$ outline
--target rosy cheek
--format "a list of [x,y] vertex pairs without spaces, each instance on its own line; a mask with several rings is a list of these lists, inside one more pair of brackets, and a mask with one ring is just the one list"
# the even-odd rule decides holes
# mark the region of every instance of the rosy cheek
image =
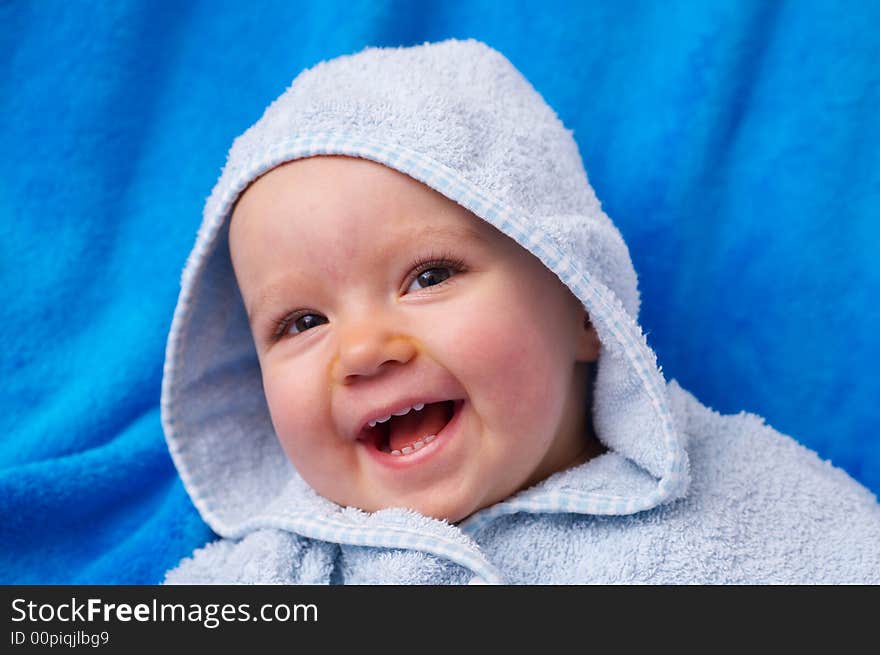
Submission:
[[[352,441],[336,433],[329,408],[329,397],[326,391],[327,383],[319,377],[301,376],[302,366],[289,366],[273,375],[264,375],[264,389],[277,436],[289,459],[308,482],[328,495],[339,480],[338,472],[352,466]],[[320,366],[312,370],[321,371]]]
[[294,445],[292,441],[299,439],[299,435],[313,433],[315,428],[310,412],[305,411],[313,401],[300,384],[296,384],[289,374],[263,375],[263,385],[273,424],[279,439],[286,448]]
[[483,313],[479,321],[461,320],[450,333],[456,335],[448,347],[454,350],[450,358],[452,373],[460,377],[468,392],[476,396],[472,398],[475,408],[501,416],[520,403],[524,396],[529,399],[534,387],[540,387],[534,377],[541,378],[542,372],[534,369],[533,353],[529,347],[524,345],[517,328],[511,325],[501,311],[488,311]]
[[560,396],[559,371],[554,374],[555,365],[546,332],[536,320],[530,308],[509,303],[502,305],[489,301],[484,304],[477,321],[470,316],[454,321],[448,332],[455,337],[446,345],[453,350],[449,361],[457,363],[461,371],[452,371],[461,377],[469,392],[476,394],[475,407],[484,411],[487,416],[508,426],[519,426],[526,430],[536,429],[547,411],[555,411]]

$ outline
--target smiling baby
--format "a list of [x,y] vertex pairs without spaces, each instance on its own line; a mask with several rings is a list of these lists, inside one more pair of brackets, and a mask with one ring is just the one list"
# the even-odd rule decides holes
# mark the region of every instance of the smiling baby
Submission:
[[304,70],[233,145],[226,166],[205,207],[203,223],[186,267],[168,342],[162,391],[162,419],[169,451],[196,509],[219,537],[185,559],[165,576],[168,583],[409,584],[516,583],[880,583],[880,505],[868,489],[753,414],[719,415],[663,374],[639,324],[639,284],[626,244],[591,188],[574,137],[534,88],[501,53],[475,40],[452,40],[404,48],[369,48]]

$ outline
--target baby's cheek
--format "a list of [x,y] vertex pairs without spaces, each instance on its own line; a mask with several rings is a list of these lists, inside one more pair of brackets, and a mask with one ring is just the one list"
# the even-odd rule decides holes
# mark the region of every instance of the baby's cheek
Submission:
[[460,376],[477,408],[492,413],[494,420],[508,426],[516,426],[526,432],[539,429],[545,420],[560,410],[564,396],[562,382],[564,375],[557,363],[558,355],[547,333],[531,312],[508,305],[496,307],[488,304],[478,320],[462,320],[451,333],[456,335],[455,345],[461,354],[453,359],[461,366]]
[[279,441],[288,453],[295,453],[300,457],[312,449],[306,435],[316,434],[320,426],[319,421],[320,413],[314,410],[322,404],[309,391],[308,386],[302,384],[299,377],[293,372],[282,371],[264,374],[263,379],[264,389],[271,416]]
[[288,458],[306,482],[323,495],[337,502],[346,503],[353,502],[349,481],[357,465],[353,441],[336,431],[330,415],[325,381],[298,374],[300,367],[275,372],[263,378],[264,388],[277,437]]

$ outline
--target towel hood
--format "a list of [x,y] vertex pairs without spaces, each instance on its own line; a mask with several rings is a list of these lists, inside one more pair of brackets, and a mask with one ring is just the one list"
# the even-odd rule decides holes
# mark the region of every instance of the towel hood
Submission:
[[187,490],[204,520],[222,537],[238,537],[260,527],[279,527],[310,536],[331,530],[341,542],[368,543],[366,518],[347,520],[336,505],[321,498],[298,476],[276,440],[263,392],[257,355],[227,249],[229,216],[238,197],[254,179],[282,163],[314,155],[331,154],[367,158],[407,174],[457,202],[528,249],[569,287],[586,309],[602,343],[593,392],[593,426],[606,448],[631,462],[647,482],[624,489],[573,489],[567,498],[529,490],[473,515],[478,523],[512,511],[572,511],[597,514],[626,514],[645,510],[684,494],[688,485],[687,456],[664,380],[638,323],[640,301],[636,277],[625,241],[602,209],[588,181],[575,140],[543,98],[503,55],[477,40],[450,40],[405,48],[373,48],[320,63],[302,72],[252,127],[234,141],[221,176],[206,203],[196,242],[186,264],[167,344],[161,399],[162,422],[170,453]]

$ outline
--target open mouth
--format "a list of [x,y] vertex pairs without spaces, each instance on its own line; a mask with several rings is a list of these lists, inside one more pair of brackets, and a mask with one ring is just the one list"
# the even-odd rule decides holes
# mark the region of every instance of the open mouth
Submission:
[[412,411],[402,416],[392,416],[390,420],[368,429],[364,435],[363,440],[367,445],[382,453],[395,457],[405,457],[421,450],[436,440],[463,405],[464,400],[450,400],[446,401],[426,404],[420,411]]

